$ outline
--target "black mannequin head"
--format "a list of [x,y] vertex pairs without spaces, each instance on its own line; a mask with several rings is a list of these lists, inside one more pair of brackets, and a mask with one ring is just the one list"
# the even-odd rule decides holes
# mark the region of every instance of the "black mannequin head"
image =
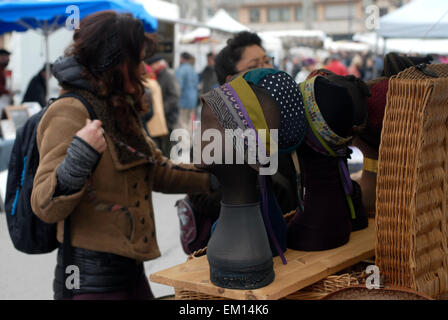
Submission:
[[315,93],[316,101],[323,116],[331,129],[338,135],[342,137],[349,137],[352,133],[352,128],[354,124],[354,106],[350,95],[347,89],[335,83],[324,77],[317,77],[315,81]]

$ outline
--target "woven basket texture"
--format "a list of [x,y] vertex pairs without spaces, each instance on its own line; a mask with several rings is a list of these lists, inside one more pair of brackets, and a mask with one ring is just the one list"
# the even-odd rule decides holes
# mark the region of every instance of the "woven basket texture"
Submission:
[[430,77],[414,67],[409,68],[390,79],[379,153],[379,165],[377,179],[376,202],[376,262],[385,281],[395,286],[412,289],[430,296],[435,297],[448,290],[447,245],[447,208],[448,190],[447,185],[448,141],[448,65],[432,65],[427,68],[438,74],[438,78]]
[[322,298],[322,300],[433,300],[432,298],[421,293],[416,291],[404,288],[391,288],[373,289],[369,289],[364,286],[353,286],[338,290]]

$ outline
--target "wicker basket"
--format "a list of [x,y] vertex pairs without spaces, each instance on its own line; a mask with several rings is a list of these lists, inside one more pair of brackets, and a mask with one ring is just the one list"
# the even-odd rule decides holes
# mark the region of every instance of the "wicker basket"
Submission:
[[[315,300],[320,299],[335,291],[351,286],[364,284],[366,276],[363,270],[365,270],[366,264],[362,262],[348,269],[343,271],[336,275],[332,275],[312,285],[295,292],[282,299],[286,300]],[[181,288],[175,288],[175,299],[180,300],[228,300],[227,298],[216,296],[206,294],[190,290],[186,290]],[[195,259],[206,254],[206,247],[190,254],[187,260]]]
[[376,217],[376,262],[385,281],[395,286],[409,288],[434,297],[448,290],[447,245],[447,189],[448,138],[447,130],[448,110],[448,65],[434,65],[427,68],[442,76],[436,79],[426,75],[415,67],[405,70],[390,80],[379,154],[379,164],[377,180]]
[[369,289],[364,286],[351,286],[336,291],[322,298],[322,300],[433,300],[432,298],[426,295],[416,291],[410,289],[404,288],[396,288],[392,287],[377,289]]

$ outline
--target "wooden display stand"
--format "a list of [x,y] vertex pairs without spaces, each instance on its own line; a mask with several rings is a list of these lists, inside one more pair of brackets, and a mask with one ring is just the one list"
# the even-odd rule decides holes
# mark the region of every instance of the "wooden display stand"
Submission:
[[330,250],[314,252],[297,251],[289,249],[284,253],[288,263],[284,266],[278,256],[274,258],[275,281],[264,288],[252,290],[237,290],[220,288],[211,283],[209,277],[209,267],[206,255],[155,273],[150,275],[150,280],[159,283],[185,290],[189,290],[213,296],[241,300],[273,300],[283,298],[318,281],[356,264],[375,255],[375,221],[370,219],[368,228],[352,233],[349,241],[346,245]]

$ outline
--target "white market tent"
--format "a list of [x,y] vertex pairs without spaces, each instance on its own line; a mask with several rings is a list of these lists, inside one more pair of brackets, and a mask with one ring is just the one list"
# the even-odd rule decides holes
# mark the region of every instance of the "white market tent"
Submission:
[[448,38],[448,0],[415,0],[381,18],[380,17],[378,35],[384,38],[411,38],[415,39],[428,38]]
[[171,22],[175,22],[179,20],[180,14],[180,10],[178,5],[170,2],[158,0],[133,0],[143,5],[146,11],[159,20]]
[[394,11],[380,18],[379,24],[379,28],[374,32],[353,35],[353,40],[367,44],[374,50],[385,53],[393,51],[408,54],[448,54],[448,0],[413,0],[413,1]]
[[[379,37],[378,42],[378,52],[397,52],[405,54],[439,54],[443,55],[448,54],[448,39],[408,39],[404,38],[400,39],[387,39],[387,44],[385,48],[385,39]],[[367,45],[371,50],[375,50],[376,42],[377,41],[375,33],[358,33],[353,36],[353,40]]]
[[333,51],[341,51],[362,52],[369,51],[371,48],[370,44],[363,42],[348,41],[348,40],[333,41],[331,38],[327,38],[324,43],[324,47],[326,50]]
[[211,35],[211,31],[209,28],[203,27],[199,27],[181,36],[181,42],[184,43],[192,43],[199,42],[203,40],[209,39]]
[[199,27],[181,36],[181,42],[186,43],[190,43],[204,40],[205,39],[210,38],[212,34],[212,30],[214,30],[226,33],[236,33],[242,31],[248,31],[249,28],[232,18],[224,9],[221,9],[216,12],[216,14],[206,22],[204,26]]
[[211,19],[206,22],[207,26],[213,29],[224,31],[224,32],[235,33],[242,31],[248,31],[249,29],[248,27],[240,23],[234,19],[223,9],[219,9],[216,13]]

